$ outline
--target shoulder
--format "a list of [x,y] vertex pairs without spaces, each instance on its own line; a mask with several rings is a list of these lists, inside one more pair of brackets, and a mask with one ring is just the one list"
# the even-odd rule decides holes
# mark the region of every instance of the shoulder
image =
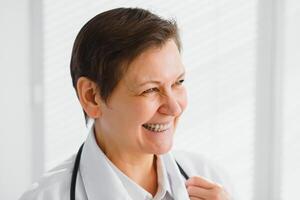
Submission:
[[173,155],[176,161],[180,164],[183,169],[190,177],[195,176],[201,176],[219,184],[223,185],[228,192],[232,194],[233,192],[233,187],[229,177],[226,171],[220,165],[208,158],[203,155],[197,153],[184,151],[179,151],[177,150],[172,152]]
[[20,200],[45,200],[68,199],[70,183],[71,181],[71,177],[75,155],[74,155],[56,167],[49,171],[44,174],[37,182],[33,183],[29,189],[21,196]]

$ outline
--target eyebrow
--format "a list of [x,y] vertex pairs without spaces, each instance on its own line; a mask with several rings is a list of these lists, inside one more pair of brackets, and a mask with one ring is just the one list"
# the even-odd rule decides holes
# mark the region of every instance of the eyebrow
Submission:
[[[146,81],[142,83],[138,84],[138,87],[141,87],[145,85],[151,83],[158,84],[162,83],[159,81],[153,80],[150,80]],[[184,72],[180,74],[177,78],[178,79],[184,76],[185,74],[185,70]]]

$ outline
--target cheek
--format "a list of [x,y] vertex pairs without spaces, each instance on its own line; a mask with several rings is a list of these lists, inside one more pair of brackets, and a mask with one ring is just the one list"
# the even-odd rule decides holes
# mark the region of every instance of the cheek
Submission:
[[137,101],[136,100],[135,106],[136,104],[135,111],[137,114],[138,112],[140,117],[145,119],[146,117],[146,120],[149,120],[149,117],[155,113],[156,113],[158,108],[159,108],[160,103],[159,102],[159,97],[155,96],[157,97],[150,97],[142,98]]
[[187,92],[185,88],[183,86],[182,91],[181,89],[179,94],[178,101],[178,102],[181,108],[182,112],[184,111],[187,106],[188,102]]
[[159,106],[159,102],[157,98],[154,98],[140,97],[136,99],[131,101],[131,104],[126,107],[127,119],[129,119],[135,124],[143,124],[153,117],[154,114],[156,113]]

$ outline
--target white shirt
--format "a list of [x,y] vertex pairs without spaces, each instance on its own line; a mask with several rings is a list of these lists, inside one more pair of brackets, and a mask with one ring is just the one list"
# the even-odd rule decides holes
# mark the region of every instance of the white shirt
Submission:
[[[147,191],[143,188],[137,184],[126,175],[110,161],[100,148],[99,149],[99,155],[93,155],[95,156],[99,156],[104,157],[107,162],[108,162],[110,166],[117,175],[126,189],[130,197],[135,200],[135,199],[140,200],[173,200],[172,195],[171,188],[169,182],[169,178],[167,173],[163,162],[162,161],[160,156],[156,156],[157,173],[158,181],[158,189],[156,194],[154,197]],[[92,141],[92,145],[98,147],[96,142],[95,133],[92,133],[90,138],[87,139],[93,140]]]
[[140,186],[133,181],[126,175],[120,170],[108,159],[108,161],[113,169],[120,179],[124,187],[127,189],[128,193],[132,199],[149,200],[173,200],[172,195],[172,194],[169,182],[169,178],[166,171],[162,161],[161,160],[160,156],[157,156],[156,163],[157,163],[157,167],[158,187],[156,195],[153,197],[150,193]]
[[[143,199],[147,200],[152,198],[151,194],[144,190],[130,179],[112,164],[101,150],[97,144],[94,136],[93,129],[90,129],[89,134],[83,147],[76,184],[76,199],[81,200],[128,200]],[[40,180],[32,185],[31,189],[23,194],[20,200],[66,200],[70,199],[70,189],[72,172],[76,154],[62,164],[46,173]],[[185,181],[178,168],[171,152],[163,155],[158,156],[158,176],[159,188],[157,193],[154,198],[156,200],[168,200],[173,198],[175,200],[189,200],[185,185]],[[181,165],[189,176],[200,175],[220,184],[231,193],[231,188],[227,181],[217,168],[205,159],[197,154],[190,154],[183,152],[177,152],[176,159]]]

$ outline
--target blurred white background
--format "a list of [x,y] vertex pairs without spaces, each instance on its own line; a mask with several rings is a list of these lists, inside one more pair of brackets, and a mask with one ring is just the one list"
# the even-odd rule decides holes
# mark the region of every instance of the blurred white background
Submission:
[[300,2],[295,0],[198,0],[148,1],[144,0],[134,1],[103,1],[89,0],[85,1],[63,0],[58,1],[44,0],[28,0],[10,1],[0,0],[0,7],[0,98],[0,199],[16,199],[45,171],[55,166],[75,152],[86,136],[84,118],[71,83],[69,68],[71,49],[76,35],[82,26],[91,18],[102,11],[121,6],[146,8],[162,16],[175,18],[179,24],[183,45],[183,58],[187,71],[187,85],[189,96],[189,106],[182,119],[176,135],[174,148],[197,152],[215,161],[226,169],[235,185],[236,191],[242,200],[285,200],[300,199],[298,190],[300,177],[300,48]]

